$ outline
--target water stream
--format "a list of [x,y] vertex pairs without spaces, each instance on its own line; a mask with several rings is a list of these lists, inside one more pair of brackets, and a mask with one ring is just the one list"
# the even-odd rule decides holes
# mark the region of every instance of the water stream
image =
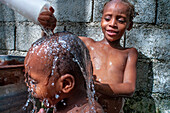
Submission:
[[44,28],[41,24],[40,26],[42,30],[47,36],[51,36],[55,34],[49,29],[45,28]]

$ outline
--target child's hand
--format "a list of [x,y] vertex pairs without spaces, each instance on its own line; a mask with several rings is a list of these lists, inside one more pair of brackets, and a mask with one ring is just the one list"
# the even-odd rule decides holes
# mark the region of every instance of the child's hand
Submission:
[[101,87],[101,83],[98,81],[94,81],[94,87],[95,91],[99,91]]
[[97,76],[95,75],[93,75],[92,80],[95,82],[100,82],[97,80]]
[[92,80],[93,78],[94,87],[95,91],[98,91],[100,87],[100,83],[101,84],[97,79],[97,76],[95,75],[94,74]]
[[111,96],[115,96],[114,93],[108,84],[104,84],[99,82],[100,81],[94,81],[94,87],[95,91],[104,95]]
[[44,10],[46,11],[41,12],[38,18],[38,20],[43,27],[46,28],[50,29],[52,32],[56,26],[56,23],[57,21],[53,14],[54,13],[54,9],[51,7],[50,6],[49,11],[46,7]]

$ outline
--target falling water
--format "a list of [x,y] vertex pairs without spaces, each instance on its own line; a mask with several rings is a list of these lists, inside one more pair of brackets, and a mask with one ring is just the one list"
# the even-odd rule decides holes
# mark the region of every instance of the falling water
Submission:
[[[87,91],[88,96],[90,105],[90,110],[89,111],[93,113],[95,113],[94,95],[95,93],[94,86],[92,80],[92,65],[90,57],[89,52],[85,45],[79,38],[75,38],[74,36],[70,35],[64,35],[62,36],[63,35],[59,36],[59,42],[63,48],[65,48],[69,51],[74,55],[74,58],[72,60],[78,64],[81,70],[86,81]],[[75,45],[72,45],[76,43],[76,47]],[[81,52],[76,52],[79,51]],[[72,44],[70,43],[74,43]],[[92,93],[91,91],[92,89]],[[80,55],[81,54],[83,55]]]
[[47,28],[44,28],[41,24],[40,26],[42,30],[47,36],[51,36],[55,34],[49,29]]
[[29,94],[28,93],[28,98],[25,105],[24,104],[23,110],[26,110],[30,103],[34,104],[33,105],[33,108],[31,112],[32,113],[37,113],[37,110],[35,98],[32,96],[32,92],[34,95],[33,88],[33,87],[36,88],[36,85],[34,83],[35,81],[29,77],[28,73],[26,73],[25,76],[25,84],[26,82],[27,86],[29,86],[28,90]]
[[[36,41],[32,46],[33,47],[29,54],[37,54],[39,57],[42,50],[43,49],[46,55],[47,56],[42,57],[43,60],[45,58],[43,57],[48,57],[52,55],[54,56],[52,69],[51,74],[52,77],[53,75],[54,70],[56,67],[56,62],[58,59],[58,53],[62,51],[60,49],[61,47],[65,50],[71,53],[74,57],[72,60],[78,64],[82,72],[86,82],[87,90],[87,94],[89,101],[90,106],[89,112],[95,113],[94,95],[95,93],[94,86],[92,82],[92,65],[89,53],[85,45],[80,39],[75,37],[76,36],[66,32],[62,32],[64,33],[57,33],[54,37],[51,35],[47,37],[44,37]],[[37,110],[33,96],[29,96],[29,97],[26,104],[25,107],[27,107],[29,102],[32,102],[33,104],[33,108],[32,113]],[[33,85],[36,87],[31,80],[28,79],[26,82],[28,85],[29,86]],[[48,104],[49,104],[47,99],[44,99],[43,102],[44,103],[48,106]],[[29,94],[33,93],[33,89],[29,89]],[[38,47],[43,43],[44,43],[39,51]],[[57,110],[54,104],[53,107],[55,112]],[[55,95],[55,98],[59,98],[59,95]],[[63,105],[65,105],[68,103],[63,102]],[[53,40],[53,43],[51,43],[51,40]],[[51,84],[52,87],[55,84]],[[45,111],[48,112],[48,109]],[[26,60],[29,61],[29,60],[30,59]],[[56,37],[58,38],[55,38]]]

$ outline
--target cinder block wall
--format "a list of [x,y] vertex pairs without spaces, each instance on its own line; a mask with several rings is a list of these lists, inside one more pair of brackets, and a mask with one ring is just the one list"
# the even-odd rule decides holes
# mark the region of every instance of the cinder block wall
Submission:
[[[132,98],[126,98],[126,103],[124,109],[126,113],[155,113],[153,112],[162,113],[170,113],[170,69],[169,57],[170,37],[170,4],[168,0],[133,0],[136,10],[139,14],[134,20],[134,27],[130,32],[126,32],[126,36],[122,38],[122,44],[124,43],[126,47],[134,47],[138,49],[139,55],[138,63],[137,68],[137,86],[135,94]],[[100,26],[101,13],[104,3],[109,0],[48,0],[55,9],[55,15],[58,21],[55,31],[62,31],[66,30],[74,33],[81,36],[85,36],[90,37],[96,40],[101,40],[103,37]],[[0,54],[25,56],[28,49],[34,41],[41,37],[41,30],[39,26],[33,23],[22,16],[16,12],[8,8],[7,6],[0,4]]]

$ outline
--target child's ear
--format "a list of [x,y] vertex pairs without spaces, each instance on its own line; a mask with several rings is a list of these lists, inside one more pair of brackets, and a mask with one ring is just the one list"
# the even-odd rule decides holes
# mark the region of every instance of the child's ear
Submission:
[[129,24],[128,28],[127,29],[129,32],[132,28],[133,26],[133,22],[132,20]]
[[74,77],[70,74],[66,74],[62,76],[61,77],[60,81],[61,79],[61,91],[64,93],[68,93],[73,89],[75,85],[75,81]]

